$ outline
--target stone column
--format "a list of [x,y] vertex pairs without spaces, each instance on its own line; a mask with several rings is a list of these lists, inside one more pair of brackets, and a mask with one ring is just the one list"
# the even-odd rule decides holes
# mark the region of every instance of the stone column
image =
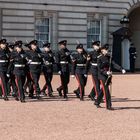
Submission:
[[101,36],[102,40],[102,44],[108,43],[108,36],[109,38],[108,31],[108,16],[107,15],[103,15],[102,19],[102,23],[101,30],[102,30],[101,33],[102,31]]
[[53,50],[57,50],[58,48],[58,44],[57,46],[58,40],[58,13],[57,12],[53,12],[52,16],[51,29],[51,35],[52,39],[51,40],[52,44],[52,48]]

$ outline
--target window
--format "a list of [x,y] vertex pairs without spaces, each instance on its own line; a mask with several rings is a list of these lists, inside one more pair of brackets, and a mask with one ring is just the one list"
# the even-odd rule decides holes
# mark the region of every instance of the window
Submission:
[[43,17],[36,17],[35,28],[35,39],[38,40],[39,47],[42,47],[42,43],[44,42],[49,41],[50,36],[49,38],[50,35],[48,34],[50,34],[49,27],[49,18]]
[[101,21],[100,20],[96,20],[89,18],[87,24],[87,48],[91,48],[92,47],[91,43],[92,45],[92,41],[101,41]]

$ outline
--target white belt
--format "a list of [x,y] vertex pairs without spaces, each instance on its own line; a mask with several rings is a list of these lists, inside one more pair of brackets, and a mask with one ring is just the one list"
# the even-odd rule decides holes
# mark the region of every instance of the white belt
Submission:
[[0,63],[8,62],[8,60],[0,60]]
[[16,64],[13,66],[18,67],[25,67],[25,65]]
[[42,63],[40,62],[32,62],[29,64],[39,65]]
[[92,66],[97,66],[97,63],[91,63]]
[[86,64],[77,64],[77,66],[86,66]]
[[66,61],[60,61],[60,64],[68,64],[68,62]]

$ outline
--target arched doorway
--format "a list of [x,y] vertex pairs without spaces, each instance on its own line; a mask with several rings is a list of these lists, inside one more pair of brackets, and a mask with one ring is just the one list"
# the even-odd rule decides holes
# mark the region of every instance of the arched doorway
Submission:
[[140,69],[140,7],[137,7],[131,11],[131,14],[130,12],[128,16],[130,20],[130,22],[129,27],[132,33],[132,41],[134,44],[137,50],[137,54],[136,65],[136,69]]

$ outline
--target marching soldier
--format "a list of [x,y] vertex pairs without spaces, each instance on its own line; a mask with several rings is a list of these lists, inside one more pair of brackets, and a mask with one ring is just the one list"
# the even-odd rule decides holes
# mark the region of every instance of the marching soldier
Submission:
[[112,66],[116,69],[122,71],[122,73],[125,73],[125,70],[118,65],[113,61],[111,56],[109,55],[108,54],[108,50],[109,46],[110,45],[106,44],[102,47],[101,46],[101,51],[102,55],[98,58],[97,62],[98,68],[98,77],[100,81],[102,88],[103,91],[100,91],[100,93],[96,101],[95,100],[95,104],[97,107],[101,107],[99,106],[102,100],[104,94],[106,104],[106,108],[109,110],[113,110],[111,100],[111,95],[109,90],[109,86],[111,82],[112,76],[111,68]]
[[57,89],[58,93],[59,91],[59,96],[62,96],[62,92],[63,90],[64,98],[66,98],[67,100],[68,86],[70,76],[69,63],[71,62],[70,55],[70,51],[66,48],[67,42],[67,40],[62,40],[64,41],[60,41],[59,44],[58,42],[60,49],[56,54],[56,58],[55,59],[57,66],[57,70],[60,75],[61,82],[61,86],[58,88]]
[[87,63],[87,56],[85,52],[84,51],[83,44],[78,44],[76,48],[77,52],[78,53],[74,55],[73,58],[72,63],[73,61],[72,68],[72,77],[75,77],[75,75],[78,82],[79,86],[77,90],[74,92],[76,92],[76,96],[81,98],[79,99],[82,101],[84,100],[85,88],[87,80],[87,71],[86,67]]
[[[38,41],[36,40],[31,41],[28,45],[27,43],[26,46],[28,46],[30,50],[31,51],[27,52],[27,55],[29,67],[31,79],[34,87],[34,91],[36,92],[36,95],[37,99],[40,99],[40,89],[39,82],[41,71],[42,59],[38,46],[37,47]],[[33,92],[31,93],[30,93],[29,97],[33,98]]]
[[51,48],[50,43],[46,43],[43,45],[44,51],[42,54],[43,60],[44,62],[43,67],[42,71],[43,70],[44,75],[46,83],[45,84],[43,87],[43,89],[41,90],[44,94],[45,92],[46,88],[48,91],[48,95],[51,97],[53,97],[52,91],[53,92],[51,81],[52,82],[53,75],[53,71],[54,57],[53,53],[50,48],[50,46]]
[[100,55],[100,41],[96,41],[92,43],[93,49],[95,49],[88,54],[89,59],[88,64],[89,66],[88,67],[90,68],[90,72],[92,77],[93,87],[90,94],[89,95],[89,99],[90,97],[93,101],[95,98],[95,96],[98,97],[100,90],[100,82],[98,78],[98,73],[97,60]]
[[9,58],[6,50],[7,48],[7,44],[8,46],[6,39],[1,39],[0,42],[0,77],[1,85],[3,96],[5,101],[8,101],[9,100],[7,96],[8,94],[8,89],[7,85],[8,79],[6,75],[7,74],[8,64],[9,61],[8,60]]
[[16,41],[14,45],[15,47],[15,51],[11,56],[10,60],[9,71],[11,71],[13,67],[13,72],[15,76],[15,79],[18,90],[18,94],[15,99],[18,101],[20,98],[20,100],[23,104],[25,101],[24,89],[23,88],[25,82],[26,76],[26,72],[25,74],[26,67],[25,67],[27,62],[25,53],[22,48],[22,41]]
[[135,71],[135,61],[137,57],[137,55],[136,48],[135,48],[133,43],[132,42],[130,49],[129,47],[129,51],[130,65],[130,70],[133,74]]
[[[11,69],[8,76],[7,74],[8,77],[9,75],[8,79],[9,77],[8,88],[8,92],[10,95],[11,88],[12,86],[12,95],[14,98],[17,94],[18,89],[17,89],[15,81],[15,75],[13,74],[13,70],[12,72],[13,69],[12,67],[12,71]],[[15,52],[14,49],[14,44],[10,44],[12,43],[8,44],[9,53],[9,57],[10,59]]]

